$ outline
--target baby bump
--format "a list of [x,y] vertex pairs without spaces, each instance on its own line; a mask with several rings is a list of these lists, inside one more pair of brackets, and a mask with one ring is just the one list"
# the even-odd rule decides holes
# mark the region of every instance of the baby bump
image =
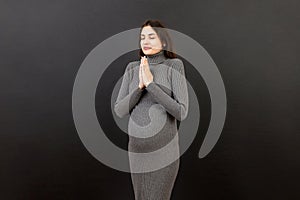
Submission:
[[161,131],[165,125],[167,121],[167,115],[166,111],[162,105],[158,104],[148,104],[150,105],[145,105],[142,107],[137,107],[131,115],[129,119],[128,128],[128,132],[130,136],[133,136],[139,138],[147,138],[152,137]]
[[145,152],[143,153],[154,151],[168,144],[173,138],[177,132],[176,121],[175,123],[175,118],[171,117],[166,111],[164,107],[159,104],[152,104],[151,106],[147,106],[143,105],[143,107],[139,109],[139,108],[135,109],[132,114],[129,120],[128,126],[129,142],[129,147],[132,151],[139,152]]

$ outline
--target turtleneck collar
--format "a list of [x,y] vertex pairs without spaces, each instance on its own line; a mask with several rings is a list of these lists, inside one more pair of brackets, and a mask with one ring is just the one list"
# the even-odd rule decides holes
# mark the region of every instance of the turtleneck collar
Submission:
[[150,55],[146,55],[147,60],[149,64],[157,64],[163,62],[165,59],[166,61],[166,58],[164,54],[164,51],[163,50],[155,54]]

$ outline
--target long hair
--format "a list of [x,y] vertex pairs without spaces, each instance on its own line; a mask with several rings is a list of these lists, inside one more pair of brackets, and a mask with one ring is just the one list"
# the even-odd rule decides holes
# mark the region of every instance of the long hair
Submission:
[[[165,26],[158,20],[146,20],[142,25],[140,29],[140,35],[143,28],[143,27],[147,26],[151,26],[154,30],[158,36],[162,44],[165,44],[165,46],[163,46],[164,55],[168,58],[177,58],[177,56],[174,52],[174,51],[172,43],[171,38],[168,33]],[[139,55],[140,57],[145,56],[145,55],[142,50],[140,43],[140,38],[139,41],[139,45],[138,43],[139,49]]]

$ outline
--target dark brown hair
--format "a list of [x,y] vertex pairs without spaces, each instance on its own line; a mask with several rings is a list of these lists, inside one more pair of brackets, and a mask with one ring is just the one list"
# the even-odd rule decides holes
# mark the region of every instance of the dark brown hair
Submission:
[[[167,31],[165,26],[158,20],[146,20],[142,25],[140,29],[140,34],[141,34],[143,27],[147,26],[151,26],[154,30],[158,36],[162,44],[164,44],[166,45],[162,47],[164,52],[164,55],[168,58],[177,58],[176,54],[174,52],[172,42],[170,37]],[[138,45],[140,49],[139,52],[139,56],[145,56],[141,48],[140,41],[140,35],[139,36],[139,45]]]

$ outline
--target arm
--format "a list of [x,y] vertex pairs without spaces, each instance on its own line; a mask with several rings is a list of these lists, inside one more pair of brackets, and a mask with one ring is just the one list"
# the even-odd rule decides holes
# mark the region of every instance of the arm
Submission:
[[182,61],[178,59],[174,59],[174,63],[171,67],[171,78],[172,90],[174,95],[174,99],[171,97],[160,88],[159,85],[152,81],[146,88],[146,90],[150,92],[153,98],[166,109],[166,111],[180,121],[184,120],[187,116],[188,110],[188,93],[186,81],[185,74],[184,66]]
[[142,94],[143,90],[138,87],[134,90],[129,93],[129,86],[131,79],[130,74],[134,73],[133,72],[132,64],[129,63],[126,68],[125,73],[123,77],[121,86],[119,92],[118,96],[114,105],[114,110],[118,117],[122,118],[126,115],[129,114],[134,107],[138,102]]

